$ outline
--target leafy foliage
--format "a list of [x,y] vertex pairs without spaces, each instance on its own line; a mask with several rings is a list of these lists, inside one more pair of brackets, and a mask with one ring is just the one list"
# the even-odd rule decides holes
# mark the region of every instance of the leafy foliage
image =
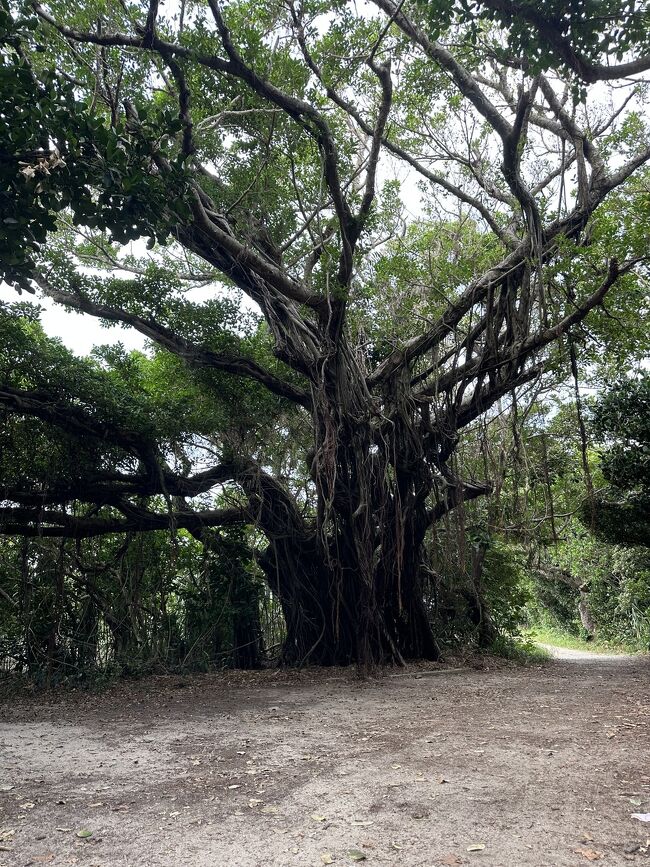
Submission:
[[592,409],[592,420],[595,436],[606,445],[601,458],[603,476],[610,487],[598,497],[594,507],[595,529],[605,538],[625,544],[650,545],[650,375],[644,371],[640,375],[621,379],[603,393]]

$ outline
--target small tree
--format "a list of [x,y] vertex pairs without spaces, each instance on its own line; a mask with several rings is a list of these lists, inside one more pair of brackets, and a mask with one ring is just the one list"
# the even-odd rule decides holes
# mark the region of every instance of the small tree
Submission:
[[597,400],[592,408],[592,421],[594,433],[603,446],[601,468],[609,488],[596,496],[593,503],[586,502],[584,506],[584,521],[593,523],[593,529],[601,537],[616,544],[650,546],[650,375],[645,371],[638,376],[622,378]]

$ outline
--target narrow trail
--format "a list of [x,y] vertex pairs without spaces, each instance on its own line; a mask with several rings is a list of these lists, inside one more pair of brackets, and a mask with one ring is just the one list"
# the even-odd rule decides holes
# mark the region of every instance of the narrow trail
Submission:
[[525,669],[488,661],[482,670],[441,671],[434,677],[379,678],[362,682],[348,669],[152,678],[135,683],[121,683],[102,694],[82,693],[23,696],[0,705],[0,867],[46,864],[52,867],[297,867],[349,867],[363,858],[364,867],[584,867],[588,864],[650,866],[650,826],[632,815],[650,812],[650,666],[648,658],[572,655]]
[[628,663],[640,658],[632,654],[618,653],[604,653],[599,651],[583,650],[578,650],[540,642],[537,642],[537,646],[548,652],[553,659],[578,662],[591,663]]

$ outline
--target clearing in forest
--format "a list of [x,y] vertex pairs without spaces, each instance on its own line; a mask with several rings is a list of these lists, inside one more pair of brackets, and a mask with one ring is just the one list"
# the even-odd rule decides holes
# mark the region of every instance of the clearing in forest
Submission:
[[533,668],[493,667],[452,671],[426,670],[361,682],[350,671],[330,670],[158,678],[116,686],[103,694],[73,693],[21,697],[3,703],[0,728],[1,758],[0,863],[136,867],[320,867],[324,864],[413,865],[498,865],[506,867],[650,863],[650,825],[631,816],[650,812],[650,660],[641,657],[555,661]]

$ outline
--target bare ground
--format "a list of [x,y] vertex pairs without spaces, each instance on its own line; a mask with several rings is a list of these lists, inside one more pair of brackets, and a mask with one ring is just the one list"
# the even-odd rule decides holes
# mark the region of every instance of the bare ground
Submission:
[[425,669],[363,682],[350,672],[334,670],[150,679],[117,686],[103,694],[71,693],[26,694],[3,703],[0,713],[0,867],[44,864],[90,867],[320,867],[324,864],[349,865],[364,857],[364,864],[434,867],[457,864],[507,867],[650,864],[650,825],[630,816],[650,811],[650,660],[624,658],[557,661],[531,668],[493,666],[447,671]]

